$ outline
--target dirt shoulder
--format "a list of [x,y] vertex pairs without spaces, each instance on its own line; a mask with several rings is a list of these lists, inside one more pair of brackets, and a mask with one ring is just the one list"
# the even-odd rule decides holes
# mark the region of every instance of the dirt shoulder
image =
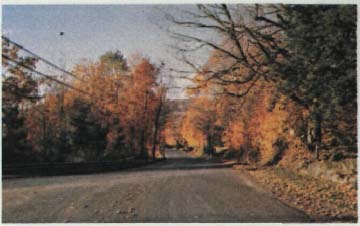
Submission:
[[347,184],[341,184],[321,179],[316,179],[312,177],[298,174],[280,166],[254,170],[254,168],[246,169],[246,167],[240,166],[235,166],[236,169],[246,171],[254,178],[256,182],[263,186],[266,190],[270,192],[279,199],[289,205],[303,211],[317,222],[357,222],[357,191],[354,186]]

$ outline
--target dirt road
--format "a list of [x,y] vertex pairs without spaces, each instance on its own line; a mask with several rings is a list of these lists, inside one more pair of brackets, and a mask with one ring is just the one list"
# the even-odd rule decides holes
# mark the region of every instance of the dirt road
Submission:
[[76,176],[65,176],[3,180],[3,205],[2,216],[3,222],[24,222],[28,223],[43,222],[308,222],[309,218],[302,213],[285,205],[253,184],[243,173],[227,168],[222,168],[217,162],[205,160],[191,159],[183,153],[174,151],[167,151],[168,160],[144,167],[139,169],[110,173]]

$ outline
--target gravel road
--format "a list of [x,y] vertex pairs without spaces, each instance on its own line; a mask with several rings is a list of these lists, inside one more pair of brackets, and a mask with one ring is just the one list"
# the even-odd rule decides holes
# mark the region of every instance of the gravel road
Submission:
[[310,220],[306,215],[280,202],[254,184],[246,174],[229,168],[223,168],[215,161],[192,159],[181,152],[175,151],[167,151],[168,160],[134,170],[90,175],[64,176],[35,178],[9,179],[3,180],[3,191],[2,195],[3,203],[2,218],[3,222],[23,223],[62,222],[309,222]]

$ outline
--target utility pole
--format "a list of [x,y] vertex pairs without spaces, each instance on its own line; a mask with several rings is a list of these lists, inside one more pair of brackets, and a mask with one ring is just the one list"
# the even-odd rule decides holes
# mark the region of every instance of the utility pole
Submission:
[[[60,89],[58,95],[59,113],[58,111],[59,119],[59,128],[58,147],[60,147],[60,153],[57,153],[58,155],[66,158],[67,148],[67,123],[65,109],[64,103],[65,101],[65,87],[61,84]],[[66,60],[64,52],[60,49],[60,62],[62,63],[62,67],[66,69]],[[65,33],[60,31],[59,35],[61,40],[58,42],[64,45],[63,38],[63,37]],[[66,82],[66,75],[67,74],[63,73],[60,76],[60,80],[64,82]]]
[[45,105],[44,104],[42,111],[41,110],[42,116],[42,146],[43,150],[42,150],[45,154],[48,150],[47,149],[47,132],[46,111]]

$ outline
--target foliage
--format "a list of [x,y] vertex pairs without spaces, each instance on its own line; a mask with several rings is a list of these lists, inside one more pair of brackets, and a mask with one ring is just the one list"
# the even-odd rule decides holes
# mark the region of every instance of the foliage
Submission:
[[[198,5],[198,12],[188,14],[193,16],[186,19],[169,17],[174,24],[185,29],[201,29],[215,32],[222,38],[220,42],[209,41],[194,35],[189,32],[182,33],[172,32],[178,39],[183,40],[184,46],[177,49],[186,56],[206,47],[213,50],[206,64],[199,67],[184,57],[184,62],[194,69],[196,74],[192,79],[194,84],[190,93],[200,99],[205,97],[210,100],[220,100],[224,103],[229,102],[236,106],[232,109],[223,104],[216,112],[220,124],[224,129],[223,140],[230,149],[242,150],[248,162],[251,150],[259,150],[261,164],[270,164],[279,153],[276,143],[281,138],[289,145],[288,152],[294,157],[296,152],[303,157],[303,150],[318,150],[340,145],[353,146],[356,142],[356,7],[352,5],[261,5],[249,6],[248,16],[245,20],[237,6],[221,4],[214,5]],[[198,113],[197,118],[206,117],[206,113]],[[190,134],[189,139],[195,139]],[[304,143],[309,145],[304,148]],[[205,140],[202,136],[199,140]]]
[[3,73],[2,80],[3,87],[2,98],[2,131],[3,153],[4,163],[19,163],[33,161],[35,158],[31,154],[31,146],[27,139],[27,131],[24,124],[24,110],[26,106],[37,101],[39,97],[37,94],[38,85],[37,81],[33,78],[31,73],[23,69],[20,65],[23,65],[29,68],[34,68],[36,63],[36,59],[29,57],[23,57],[18,54],[19,49],[5,40],[3,40],[2,54],[9,56],[17,62],[19,63],[16,64],[3,57],[2,66]]
[[106,66],[109,70],[120,71],[126,71],[129,69],[125,56],[118,50],[114,52],[111,51],[107,52],[100,57],[100,62]]
[[215,100],[204,97],[198,97],[193,99],[188,110],[185,114],[182,122],[181,135],[186,141],[189,146],[202,151],[207,154],[212,155],[214,152],[214,147],[221,145],[221,135],[223,129],[218,121],[219,117],[217,114]]
[[[20,153],[25,160],[35,159],[42,161],[96,161],[104,159],[114,160],[133,155],[146,157],[151,148],[153,157],[158,150],[165,117],[166,87],[157,83],[157,77],[162,69],[144,58],[139,59],[137,64],[130,69],[122,52],[106,52],[96,63],[84,62],[75,66],[72,73],[76,75],[76,79],[65,81],[70,85],[66,87],[59,85],[55,86],[44,84],[44,96],[43,100],[35,104],[38,93],[36,81],[32,79],[31,74],[21,69],[18,65],[13,66],[4,59],[3,64],[9,73],[4,79],[3,102],[3,138],[5,162],[12,163],[19,160]],[[5,46],[3,52],[12,59],[16,57],[29,67],[33,67],[36,61],[34,59],[18,57],[16,47],[9,47]]]
[[[184,56],[184,62],[194,69],[193,87],[189,87],[189,107],[180,114],[170,107],[166,99],[167,88],[162,83],[162,65],[156,65],[146,58],[138,57],[130,67],[126,58],[120,51],[109,51],[94,62],[84,62],[75,66],[71,72],[78,77],[67,81],[69,86],[53,86],[42,83],[43,100],[39,101],[39,85],[42,81],[33,77],[29,70],[35,67],[36,59],[18,55],[18,48],[3,40],[3,96],[3,139],[5,160],[13,162],[38,158],[45,161],[78,161],[119,158],[130,155],[146,158],[150,155],[155,158],[161,142],[186,147],[212,155],[218,146],[226,146],[230,151],[237,150],[242,161],[260,164],[276,164],[280,159],[299,158],[308,158],[304,151],[356,146],[356,7],[351,5],[248,5],[247,19],[236,5],[217,4],[213,5],[197,5],[197,12],[188,13],[186,21],[169,16],[170,20],[176,25],[188,28],[209,30],[218,33],[220,42],[214,42],[193,36],[197,33],[172,33],[189,48],[178,48]],[[209,46],[212,50],[206,63],[200,66],[188,60],[185,55],[192,53]],[[20,63],[12,63],[9,58]],[[170,111],[176,112],[168,117]],[[30,68],[26,71],[22,66]]]
[[101,123],[95,118],[90,105],[83,101],[79,99],[75,99],[71,107],[70,117],[71,121],[70,122],[73,128],[73,132],[71,134],[71,138],[73,142],[73,147],[80,156],[84,156],[88,160],[94,160],[98,159],[103,154],[102,152],[106,147],[106,140],[107,128],[101,125]]
[[[274,72],[279,79],[278,86],[281,91],[293,99],[298,103],[309,109],[311,118],[315,125],[314,132],[314,139],[321,142],[321,132],[324,130],[322,126],[331,130],[334,135],[339,132],[339,124],[344,123],[348,124],[347,130],[341,130],[349,136],[354,136],[354,131],[356,107],[356,7],[349,5],[340,6],[320,5],[316,6],[290,5],[285,7],[283,15],[285,21],[284,23],[287,39],[287,48],[291,54],[282,61],[274,65]],[[347,118],[348,120],[344,120],[344,115],[354,115]],[[343,138],[340,142],[346,142]],[[351,142],[355,142],[354,138]]]

